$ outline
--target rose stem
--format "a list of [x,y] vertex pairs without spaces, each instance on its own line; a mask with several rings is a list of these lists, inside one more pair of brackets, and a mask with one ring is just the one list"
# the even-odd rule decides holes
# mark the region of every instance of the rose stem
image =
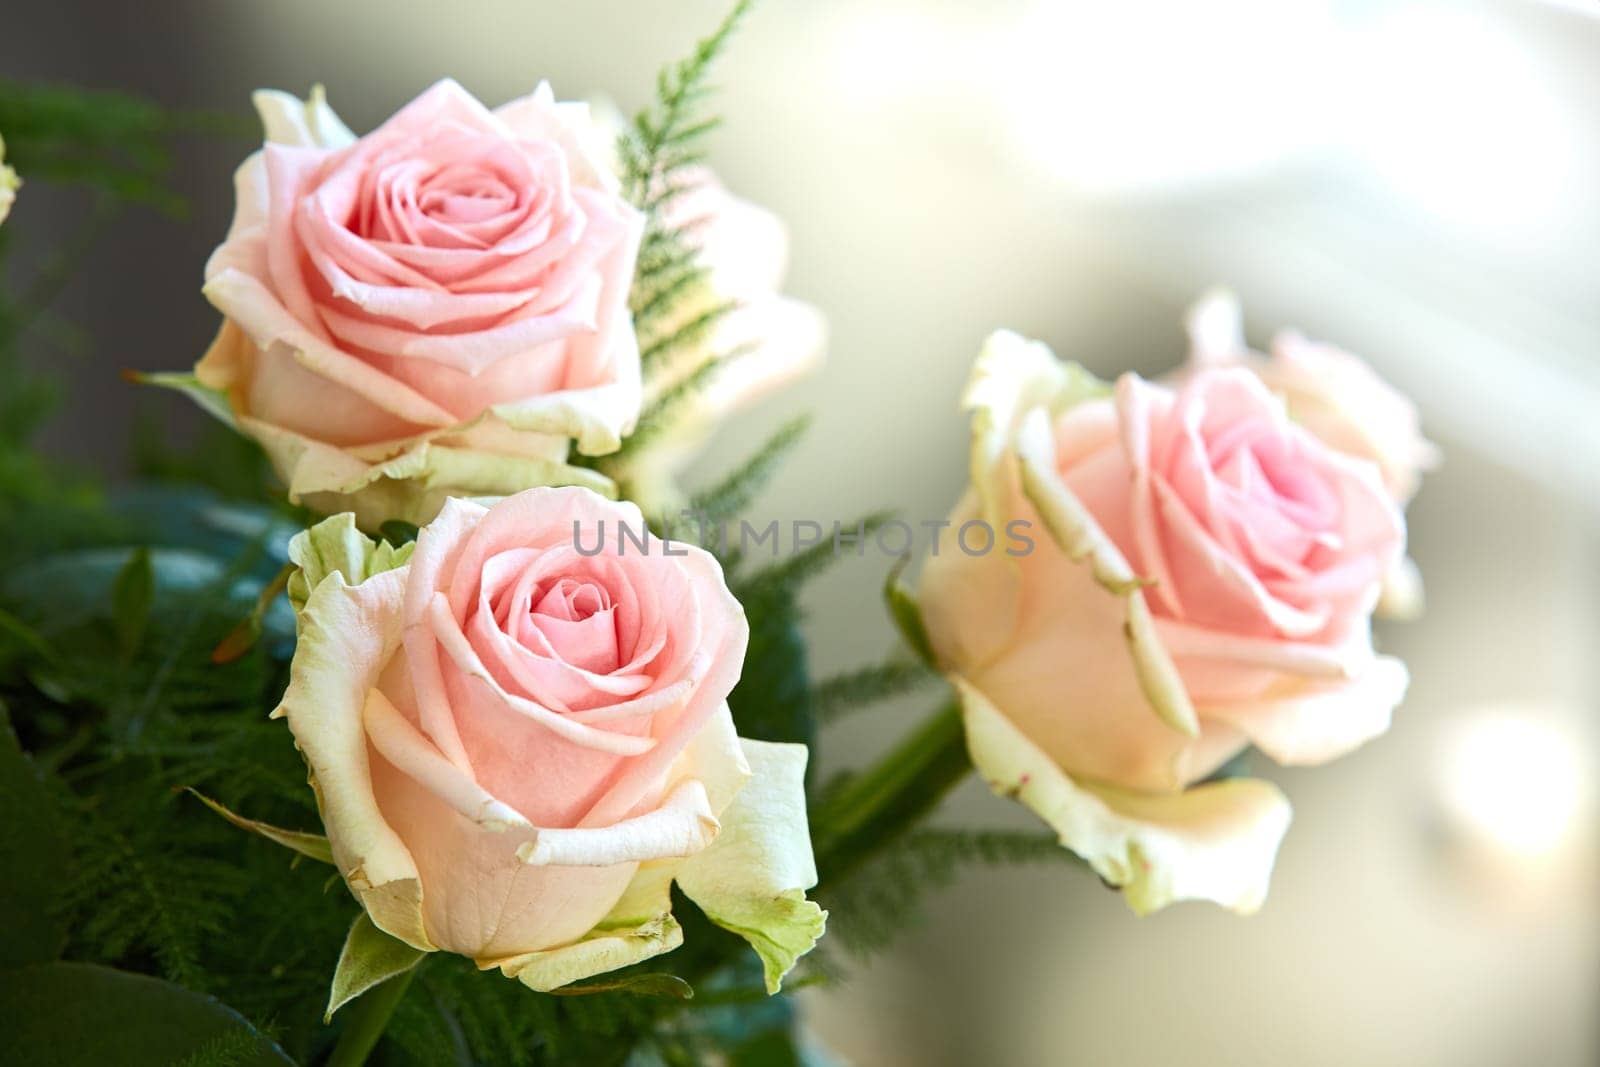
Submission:
[[875,764],[848,781],[819,807],[813,816],[814,840],[819,876],[818,893],[838,883],[865,860],[914,827],[971,769],[959,704],[953,698]]
[[393,1012],[403,997],[418,967],[413,967],[384,981],[357,999],[349,1008],[345,1026],[330,1056],[324,1067],[360,1067],[381,1037]]

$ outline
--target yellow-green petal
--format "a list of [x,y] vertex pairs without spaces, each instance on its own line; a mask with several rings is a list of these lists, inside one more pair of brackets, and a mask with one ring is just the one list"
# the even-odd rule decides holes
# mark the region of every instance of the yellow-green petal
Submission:
[[808,750],[802,745],[740,740],[753,776],[722,814],[722,832],[712,846],[682,862],[675,877],[680,887],[712,921],[748,940],[762,960],[766,987],[770,994],[780,990],[782,978],[822,935],[827,914],[804,894],[817,880],[807,823],[803,780]]

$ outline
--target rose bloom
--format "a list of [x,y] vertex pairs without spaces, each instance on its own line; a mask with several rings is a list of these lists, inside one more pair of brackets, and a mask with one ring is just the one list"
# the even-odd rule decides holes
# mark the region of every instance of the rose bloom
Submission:
[[[616,543],[617,526],[645,534],[638,508],[570,487],[531,489],[486,507],[452,498],[412,545],[396,550],[361,536],[349,514],[333,517],[295,539],[290,594],[298,609],[299,641],[280,709],[308,763],[335,863],[377,927],[419,949],[458,952],[542,991],[654,956],[682,942],[668,899],[672,881],[714,921],[750,939],[764,960],[769,990],[820,935],[824,915],[803,893],[816,880],[804,810],[805,746],[738,739],[725,699],[740,675],[749,629],[712,556],[688,545]],[[609,548],[593,555],[602,523]]]
[[492,112],[448,79],[428,90],[374,132],[356,139],[316,92],[306,103],[277,91],[255,94],[268,141],[236,174],[237,209],[230,233],[206,265],[206,297],[227,317],[215,342],[195,370],[200,388],[220,392],[237,427],[263,444],[293,498],[325,512],[349,507],[368,529],[389,518],[426,522],[450,495],[497,495],[540,484],[606,485],[596,474],[566,465],[570,440],[586,455],[614,451],[637,420],[641,390],[638,351],[627,303],[643,220],[620,196],[615,178],[587,146],[594,141],[586,104],[557,103],[547,85]]
[[974,413],[972,488],[951,518],[954,525],[980,519],[997,529],[1018,518],[1050,532],[1026,555],[942,553],[928,559],[920,582],[922,615],[937,659],[960,693],[973,763],[996,790],[1024,801],[1142,913],[1184,898],[1208,899],[1245,913],[1260,906],[1290,810],[1276,786],[1249,778],[1204,781],[1251,743],[1281,764],[1319,764],[1384,731],[1408,681],[1401,662],[1374,654],[1368,625],[1382,577],[1403,551],[1404,523],[1374,464],[1339,453],[1296,424],[1256,377],[1241,369],[1202,370],[1174,389],[1126,375],[1111,389],[1037,344],[1004,332],[990,339],[977,365],[965,402]]
[[[1440,463],[1440,451],[1422,435],[1417,408],[1408,398],[1379,377],[1369,364],[1352,354],[1328,344],[1307,339],[1294,330],[1281,331],[1272,338],[1267,355],[1253,352],[1244,341],[1240,305],[1233,294],[1219,289],[1207,294],[1190,309],[1186,320],[1191,348],[1185,374],[1204,367],[1242,366],[1256,375],[1270,390],[1284,398],[1291,416],[1333,449],[1377,463],[1386,488],[1401,507],[1409,503],[1419,487],[1424,473]],[[1385,615],[1409,618],[1421,613],[1423,593],[1420,574],[1414,564],[1404,556],[1385,578],[1379,609]]]

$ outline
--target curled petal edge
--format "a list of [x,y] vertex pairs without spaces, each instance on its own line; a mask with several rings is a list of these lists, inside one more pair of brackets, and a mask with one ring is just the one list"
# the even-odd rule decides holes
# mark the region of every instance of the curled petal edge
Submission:
[[825,928],[827,913],[804,895],[818,881],[806,817],[804,773],[808,755],[805,745],[738,740],[752,775],[722,814],[723,832],[711,846],[683,861],[674,875],[681,889],[713,922],[749,941],[762,961],[767,993],[778,993],[784,976],[814,946]]
[[[1037,510],[1058,547],[1076,564],[1088,566],[1098,585],[1109,594],[1124,599],[1126,614],[1123,631],[1139,685],[1152,710],[1165,725],[1190,737],[1200,736],[1199,719],[1176,667],[1160,637],[1145,598],[1142,581],[1073,493],[1056,478],[1037,448],[1043,442],[1023,440],[1019,457],[1024,491]],[[1038,425],[1028,437],[1037,438]]]
[[1058,835],[1062,844],[1088,862],[1105,881],[1120,888],[1130,908],[1143,916],[1180,900],[1208,900],[1240,914],[1252,914],[1264,903],[1277,850],[1292,815],[1287,798],[1272,783],[1251,779],[1233,779],[1196,786],[1179,793],[1138,793],[1072,779],[1013,725],[973,686],[959,676],[952,678],[961,699],[969,749],[976,768],[996,793],[1014,798],[1038,814]]
[[287,718],[310,770],[309,775],[340,874],[379,928],[421,951],[436,949],[425,929],[420,878],[410,851],[384,818],[373,793],[363,712],[369,694],[376,686],[378,669],[398,647],[401,605],[406,577],[403,569],[385,571],[351,586],[338,570],[326,576],[309,595],[299,613],[299,641],[288,687],[273,717]]

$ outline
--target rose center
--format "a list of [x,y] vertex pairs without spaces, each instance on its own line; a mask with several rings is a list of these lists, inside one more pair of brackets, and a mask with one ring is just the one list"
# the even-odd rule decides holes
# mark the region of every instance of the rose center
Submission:
[[426,180],[418,190],[418,208],[425,215],[437,221],[453,225],[477,223],[504,214],[517,205],[517,193],[499,176],[471,168],[458,166],[444,169]]
[[619,668],[621,658],[614,606],[609,592],[602,586],[588,580],[566,577],[555,581],[532,598],[528,623],[539,631],[562,660],[583,670],[607,675]]

